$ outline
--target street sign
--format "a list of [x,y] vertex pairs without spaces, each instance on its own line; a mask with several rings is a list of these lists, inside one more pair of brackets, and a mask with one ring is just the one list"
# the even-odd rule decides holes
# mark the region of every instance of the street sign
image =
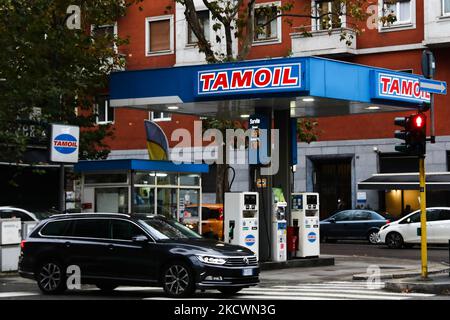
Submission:
[[79,127],[66,125],[52,124],[51,127],[51,138],[50,155],[50,159],[52,162],[71,163],[78,163],[79,147]]
[[429,93],[446,95],[447,93],[447,85],[445,81],[441,81],[429,79],[420,79],[420,90],[424,92],[429,92]]

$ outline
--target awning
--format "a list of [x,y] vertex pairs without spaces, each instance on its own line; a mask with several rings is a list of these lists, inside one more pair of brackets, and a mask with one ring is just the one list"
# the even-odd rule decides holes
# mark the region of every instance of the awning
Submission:
[[126,171],[128,170],[141,171],[170,172],[183,173],[208,173],[209,169],[207,164],[185,164],[183,163],[179,164],[169,161],[155,161],[149,160],[127,159],[121,159],[119,160],[106,160],[84,161],[77,162],[74,167],[75,172],[88,172],[92,173],[94,172],[117,171]]
[[[358,183],[358,189],[365,190],[419,190],[419,173],[395,173],[393,174],[375,174],[370,178],[362,181]],[[435,173],[426,173],[426,190],[450,190],[450,172],[439,172]]]

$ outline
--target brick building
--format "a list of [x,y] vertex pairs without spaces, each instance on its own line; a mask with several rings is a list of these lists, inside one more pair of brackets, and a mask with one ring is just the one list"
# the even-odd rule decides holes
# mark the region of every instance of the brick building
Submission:
[[[450,82],[450,63],[447,59],[450,53],[450,0],[400,0],[388,5],[382,0],[378,0],[378,6],[372,6],[367,10],[376,10],[375,15],[383,14],[383,8],[396,12],[397,22],[384,26],[380,23],[367,22],[359,36],[355,34],[351,45],[339,40],[341,31],[324,29],[321,19],[294,18],[292,26],[281,17],[271,22],[264,33],[256,37],[247,59],[265,59],[287,57],[319,56],[361,64],[421,74],[421,58],[423,49],[430,49],[435,54],[437,65],[436,79]],[[394,153],[394,145],[399,141],[393,138],[395,116],[411,114],[411,111],[383,113],[368,109],[366,114],[321,117],[317,119],[319,124],[319,140],[309,145],[298,143],[298,156],[299,162],[294,178],[294,190],[299,191],[316,191],[321,193],[322,217],[327,216],[337,208],[338,201],[343,201],[348,208],[355,208],[358,204],[400,215],[408,204],[413,209],[418,207],[418,192],[394,190],[358,190],[358,182],[368,178],[374,173],[396,173],[417,171],[417,160]],[[146,0],[141,11],[136,7],[130,7],[127,16],[118,21],[115,26],[104,26],[111,32],[116,32],[121,37],[129,37],[130,44],[118,49],[127,58],[127,70],[162,68],[205,63],[204,57],[195,46],[195,37],[188,27],[182,6],[170,0]],[[146,141],[143,123],[144,119],[156,120],[169,137],[174,129],[182,127],[192,131],[194,116],[178,114],[173,110],[152,112],[125,108],[110,108],[106,99],[99,106],[99,122],[112,122],[115,129],[115,138],[108,142],[112,149],[110,158],[147,158]],[[428,145],[426,164],[427,170],[433,172],[450,172],[450,111],[447,107],[450,96],[435,96],[437,144]],[[214,41],[213,20],[201,1],[196,1],[199,14],[214,46],[224,45]],[[450,205],[448,193],[444,191],[428,192],[429,204]],[[248,189],[249,171],[240,170],[233,185],[234,190]],[[214,186],[204,177],[204,202],[214,202]],[[310,1],[313,9],[334,10],[330,1]],[[258,0],[256,6],[279,5],[285,1],[268,1]],[[313,37],[304,37],[299,30],[299,26],[309,26]],[[354,33],[349,22],[343,16],[341,21],[349,34]],[[293,10],[300,13],[304,8],[299,4]],[[365,197],[364,203],[358,202]]]

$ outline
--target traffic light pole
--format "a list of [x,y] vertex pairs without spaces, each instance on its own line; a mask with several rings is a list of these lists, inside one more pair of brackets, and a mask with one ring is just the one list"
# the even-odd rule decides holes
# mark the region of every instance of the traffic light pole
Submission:
[[425,280],[428,276],[428,272],[427,249],[427,232],[426,223],[427,219],[426,214],[426,190],[425,159],[425,155],[419,155],[419,163],[420,185],[420,202],[421,214],[420,216],[421,228],[421,277]]

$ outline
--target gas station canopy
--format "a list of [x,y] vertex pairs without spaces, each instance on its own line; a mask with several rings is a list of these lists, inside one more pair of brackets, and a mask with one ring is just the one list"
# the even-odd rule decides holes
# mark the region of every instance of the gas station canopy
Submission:
[[117,72],[112,73],[110,81],[110,106],[117,107],[138,108],[148,110],[161,111],[219,117],[236,118],[242,115],[252,114],[256,108],[271,108],[275,110],[291,110],[291,117],[344,115],[385,111],[398,111],[399,107],[404,108],[415,108],[420,104],[431,101],[429,93],[421,92],[419,81],[423,76],[315,57],[243,61],[242,62],[188,66]]

